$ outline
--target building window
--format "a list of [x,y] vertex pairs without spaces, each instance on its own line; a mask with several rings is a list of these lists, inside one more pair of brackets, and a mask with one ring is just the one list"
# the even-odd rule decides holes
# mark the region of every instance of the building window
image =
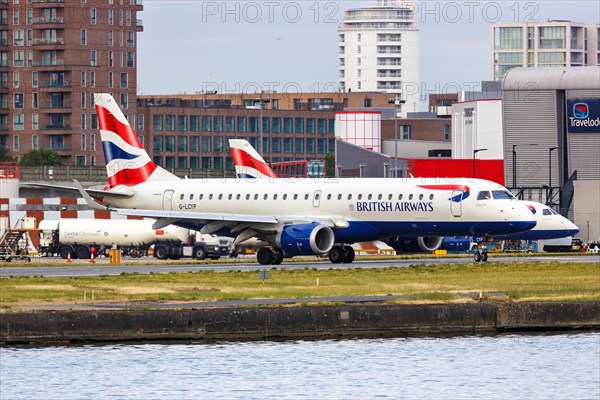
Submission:
[[81,129],[84,130],[86,129],[86,122],[87,120],[86,115],[87,114],[83,113],[81,115]]
[[411,126],[409,125],[402,125],[400,126],[401,138],[404,140],[410,140],[411,138]]
[[131,68],[135,67],[134,66],[135,61],[134,54],[136,53],[132,52],[128,51],[127,53],[126,51],[126,67]]
[[163,115],[154,115],[153,118],[153,130],[156,131],[162,131],[163,129]]
[[223,150],[223,137],[217,136],[218,137],[214,137],[214,151],[217,152],[222,152]]
[[37,134],[33,134],[32,137],[32,149],[34,150],[38,150],[39,148],[39,137]]
[[86,136],[87,135],[83,134],[81,136],[81,151],[85,151],[86,149]]
[[192,115],[194,116],[190,116],[190,131],[195,132],[199,132],[199,116],[197,115]]
[[304,118],[295,118],[295,125],[294,129],[295,133],[304,133]]
[[122,108],[124,109],[128,109],[128,94],[124,93],[120,95],[121,105]]
[[13,114],[13,129],[16,130],[24,130],[24,114]]
[[81,45],[86,45],[87,43],[87,34],[86,29],[81,29],[80,34],[81,41]]
[[272,120],[272,132],[275,133],[281,133],[281,118],[279,117],[273,117]]
[[295,141],[295,152],[298,153],[304,153],[304,139],[302,138],[296,138]]
[[157,135],[155,135],[153,141],[153,150],[156,152],[162,152],[164,148],[163,140],[163,136]]
[[23,67],[24,65],[24,51],[13,51],[13,66],[16,67]]
[[187,152],[187,137],[183,135],[181,135],[177,137],[177,150],[180,152]]
[[291,118],[286,117],[285,119],[284,117],[284,133],[293,133],[293,119]]
[[249,131],[250,133],[254,133],[258,132],[258,118],[256,117],[249,117]]
[[208,136],[203,136],[202,139],[202,152],[208,153],[211,152],[211,138]]
[[120,76],[120,88],[122,88],[123,89],[128,87],[128,73],[121,73]]
[[[95,134],[91,134],[90,143],[90,151],[95,151],[95,140],[96,136]],[[93,163],[92,165],[94,165]]]
[[24,94],[22,93],[14,93],[13,106],[14,109],[23,109],[24,107]]
[[444,140],[449,140],[450,129],[450,125],[444,125]]
[[166,151],[169,152],[174,152],[175,150],[175,136],[169,135],[167,136],[166,137]]
[[38,130],[39,128],[39,114],[35,113],[33,114],[32,115],[32,130]]
[[90,53],[91,58],[90,65],[92,66],[96,66],[97,64],[97,55],[96,50],[91,50],[91,55]]
[[197,136],[191,136],[190,139],[190,151],[196,153],[197,151],[198,153],[200,149],[199,146],[199,137]]
[[284,153],[288,154],[292,154],[293,152],[293,139],[291,138],[285,138],[284,141]]
[[281,151],[281,139],[279,138],[273,138],[272,141],[272,153],[280,153]]
[[247,130],[246,124],[247,120],[246,117],[237,117],[237,123],[238,127],[237,129],[239,133],[245,133]]
[[235,132],[235,117],[231,116],[226,116],[225,123],[225,131],[228,132]]
[[187,131],[187,116],[185,115],[179,115],[178,118],[178,131],[185,132],[183,131]]
[[314,134],[315,132],[315,119],[313,118],[307,118],[306,121],[306,133],[309,134]]
[[13,135],[13,150],[14,152],[18,152],[20,149],[20,136],[18,135]]
[[114,41],[113,32],[114,31],[110,30],[108,32],[108,45],[112,47],[114,45]]
[[13,30],[13,45],[16,46],[23,46],[24,44],[24,30],[20,29],[17,29]]
[[90,23],[93,25],[95,25],[97,21],[96,20],[96,8],[91,8],[90,11]]
[[209,116],[202,116],[202,131],[205,132],[211,132],[211,117]]
[[166,115],[166,131],[175,131],[175,116],[173,115]]
[[223,132],[223,117],[221,116],[214,116],[213,118],[214,128],[214,132]]
[[263,117],[262,120],[262,131],[265,133],[269,133],[270,131],[270,118],[268,117]]

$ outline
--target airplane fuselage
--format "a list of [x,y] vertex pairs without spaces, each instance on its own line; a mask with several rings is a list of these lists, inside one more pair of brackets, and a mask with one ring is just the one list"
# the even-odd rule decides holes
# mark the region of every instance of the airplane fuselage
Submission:
[[[271,215],[276,218],[312,221],[323,219],[347,221],[348,225],[334,228],[336,242],[343,243],[378,239],[392,235],[411,236],[436,235],[480,235],[514,233],[532,228],[536,222],[530,211],[515,199],[501,199],[477,200],[476,195],[479,190],[506,191],[503,187],[488,181],[461,179],[447,183],[432,179],[385,179],[381,178],[353,179],[299,179],[293,180],[264,178],[259,180],[249,181],[241,179],[187,179],[175,181],[151,181],[131,188],[137,194],[130,199],[112,201],[115,207],[170,211],[174,220],[188,213],[214,213],[252,215]],[[201,227],[202,221],[196,224],[173,222],[188,227]]]

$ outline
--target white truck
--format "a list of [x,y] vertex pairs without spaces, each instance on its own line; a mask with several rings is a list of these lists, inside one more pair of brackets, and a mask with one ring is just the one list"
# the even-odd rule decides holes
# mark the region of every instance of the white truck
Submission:
[[59,220],[42,220],[38,226],[39,234],[40,253],[48,255],[57,254],[64,259],[70,258],[89,259],[92,247],[96,248],[98,255],[116,245],[122,249],[139,254],[144,253],[150,245],[155,244],[155,257],[160,258],[156,251],[161,246],[160,255],[169,258],[179,259],[183,254],[183,245],[188,243],[189,230],[172,225],[159,229],[152,229],[153,220],[126,220],[104,219],[68,219],[64,218]]
[[215,260],[223,256],[233,255],[232,245],[233,239],[204,234],[172,225],[159,229],[152,229],[154,220],[77,219],[66,219],[41,221],[38,228],[39,234],[40,253],[48,256],[57,254],[64,259],[89,259],[94,247],[97,255],[104,254],[115,245],[123,251],[124,255],[139,256],[147,254],[149,248],[153,245],[154,257],[162,260],[169,259],[179,259],[186,256],[201,260],[208,258]]

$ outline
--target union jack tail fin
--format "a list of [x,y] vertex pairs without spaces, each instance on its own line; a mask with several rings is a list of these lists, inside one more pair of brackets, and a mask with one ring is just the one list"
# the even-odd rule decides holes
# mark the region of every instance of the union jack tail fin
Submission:
[[277,178],[277,176],[274,172],[248,141],[241,139],[229,139],[230,146],[236,171],[237,178],[244,178],[257,179],[262,177]]
[[119,185],[132,186],[148,181],[180,179],[179,178],[155,164],[150,158],[138,139],[114,98],[109,94],[102,93],[94,95],[95,104],[105,159],[108,181],[111,188]]

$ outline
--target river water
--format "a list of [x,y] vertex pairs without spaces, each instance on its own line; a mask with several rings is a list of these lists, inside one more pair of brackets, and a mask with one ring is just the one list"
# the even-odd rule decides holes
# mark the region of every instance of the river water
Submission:
[[141,343],[40,347],[0,347],[0,399],[290,399],[398,399],[402,398],[467,399],[600,399],[600,333],[577,333],[579,334],[472,336],[445,338],[410,338],[264,342],[176,343]]

